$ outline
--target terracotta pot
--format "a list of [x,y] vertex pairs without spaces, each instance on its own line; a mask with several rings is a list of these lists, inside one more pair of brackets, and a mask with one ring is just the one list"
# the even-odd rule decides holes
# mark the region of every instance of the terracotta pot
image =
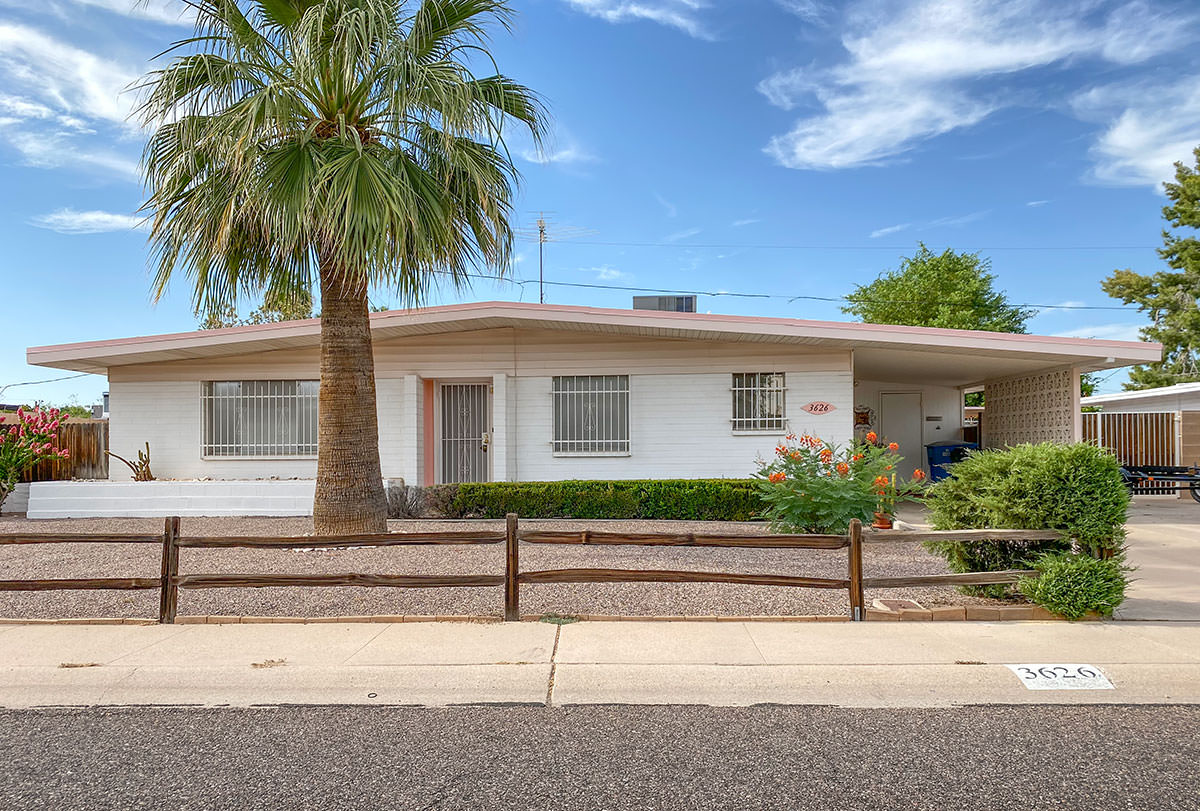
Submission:
[[881,512],[875,512],[872,527],[878,529],[893,529],[893,519],[891,515]]

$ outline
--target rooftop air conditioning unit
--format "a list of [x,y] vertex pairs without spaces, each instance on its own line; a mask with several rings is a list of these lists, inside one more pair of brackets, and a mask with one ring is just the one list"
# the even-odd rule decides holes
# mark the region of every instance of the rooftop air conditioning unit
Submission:
[[633,310],[646,310],[693,313],[697,312],[697,295],[671,295],[667,296],[633,296]]

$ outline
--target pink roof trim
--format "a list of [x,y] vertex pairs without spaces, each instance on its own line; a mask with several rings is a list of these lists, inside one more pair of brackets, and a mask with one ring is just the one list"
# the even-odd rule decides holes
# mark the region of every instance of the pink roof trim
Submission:
[[[767,317],[600,308],[570,305],[549,305],[515,302],[487,301],[372,313],[370,319],[375,323],[426,316],[436,317],[499,309],[526,311],[534,321],[539,316],[575,316],[570,320],[586,322],[588,316],[629,321],[679,321],[681,326],[722,325],[792,327],[801,335],[810,330],[850,330],[865,334],[918,336],[926,339],[971,337],[1015,344],[1048,342],[1063,346],[1146,350],[1160,345],[1145,342],[1076,338],[921,327]],[[179,341],[194,345],[223,343],[226,337],[278,333],[281,337],[301,335],[319,332],[319,319],[303,320],[217,329],[31,347],[29,353],[126,347],[145,343]]]

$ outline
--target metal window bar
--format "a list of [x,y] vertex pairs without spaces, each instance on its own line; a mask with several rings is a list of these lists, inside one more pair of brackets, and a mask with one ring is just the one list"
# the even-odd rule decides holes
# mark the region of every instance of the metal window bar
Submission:
[[552,394],[553,404],[553,452],[560,454],[625,454],[630,452],[629,415],[629,377],[625,375],[598,375],[594,376],[559,376],[553,378]]
[[784,373],[774,372],[758,372],[754,373],[733,373],[732,378],[732,426],[734,431],[777,431],[786,429],[786,378]]
[[205,381],[202,389],[203,427],[202,451],[204,456],[229,457],[314,456],[317,452],[317,418],[319,382],[314,380],[258,380],[254,381]]

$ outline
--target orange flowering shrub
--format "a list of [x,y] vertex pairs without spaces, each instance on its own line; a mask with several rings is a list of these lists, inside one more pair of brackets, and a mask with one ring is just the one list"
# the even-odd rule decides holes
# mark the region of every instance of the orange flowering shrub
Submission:
[[774,457],[768,461],[760,461],[758,479],[764,505],[763,515],[770,520],[774,529],[784,532],[844,533],[853,518],[869,521],[875,511],[892,511],[896,500],[914,498],[920,490],[923,474],[910,482],[898,482],[891,472],[902,457],[897,455],[899,445],[880,446],[877,435],[872,432],[844,447],[807,435],[801,436],[789,435],[776,447]]

